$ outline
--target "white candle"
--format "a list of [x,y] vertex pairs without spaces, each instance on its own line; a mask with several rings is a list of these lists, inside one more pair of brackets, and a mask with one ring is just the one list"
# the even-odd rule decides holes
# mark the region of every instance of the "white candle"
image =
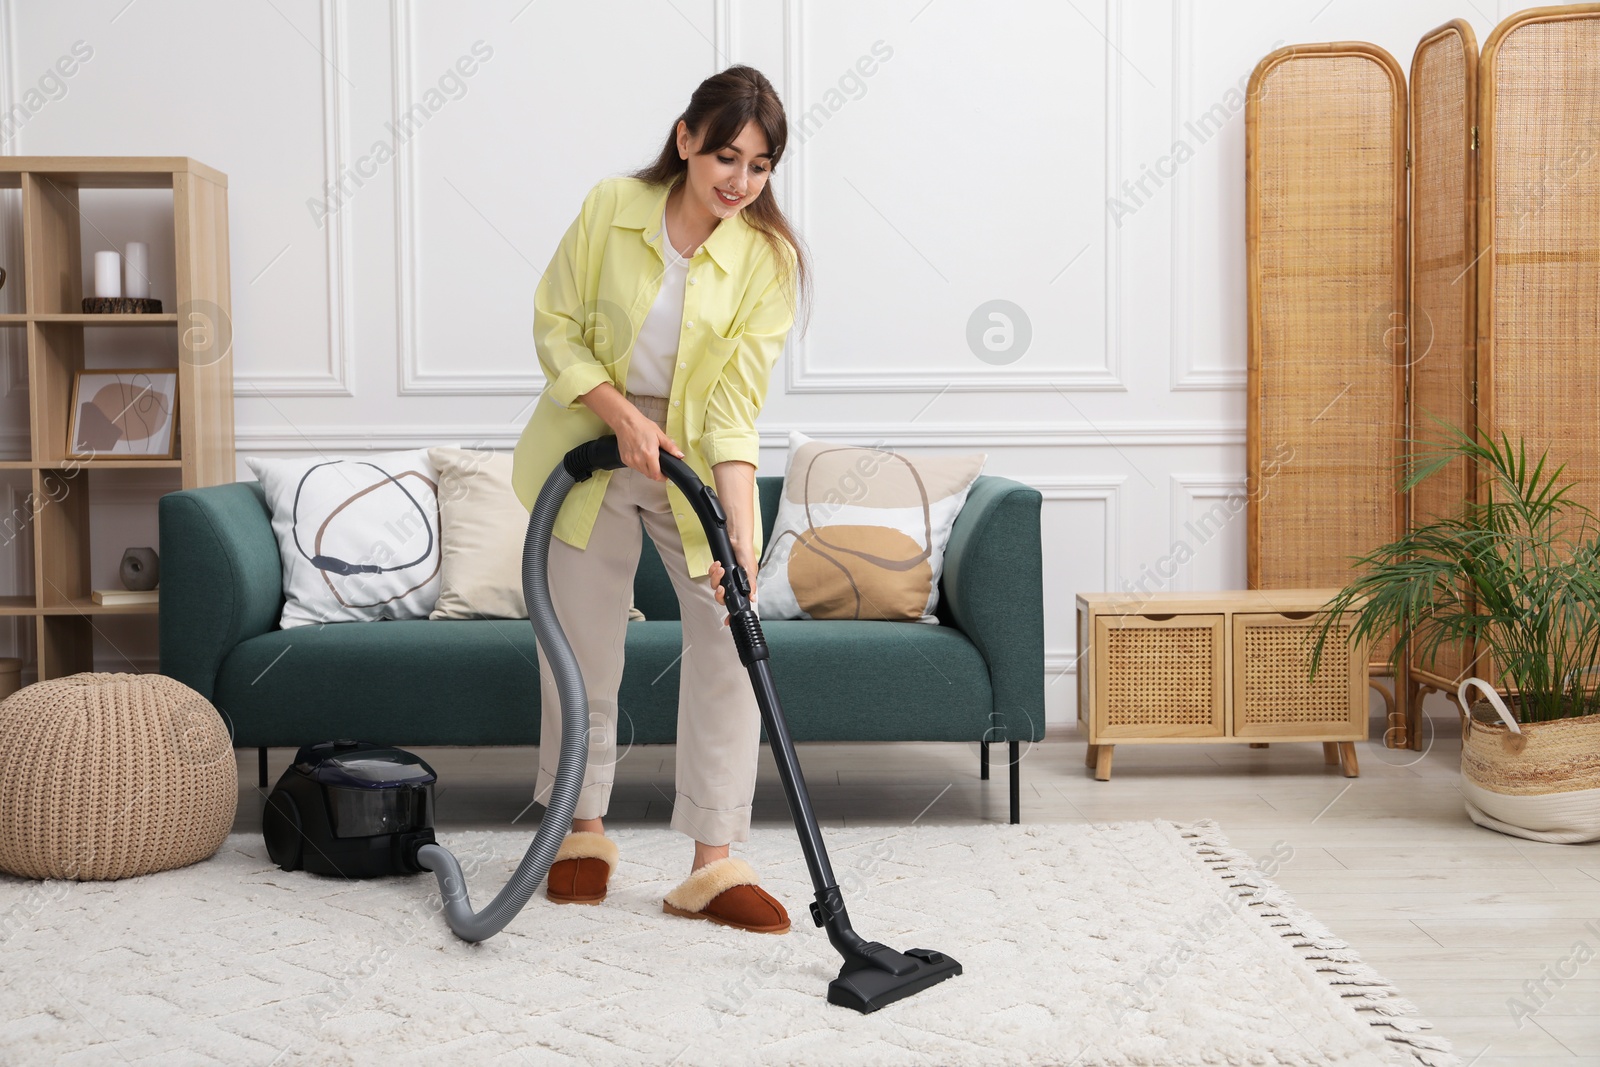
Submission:
[[121,255],[115,251],[100,251],[95,253],[95,296],[101,298],[113,298],[122,296],[121,279]]
[[145,242],[129,242],[125,248],[125,266],[126,270],[125,295],[131,298],[148,298],[150,293],[148,246]]

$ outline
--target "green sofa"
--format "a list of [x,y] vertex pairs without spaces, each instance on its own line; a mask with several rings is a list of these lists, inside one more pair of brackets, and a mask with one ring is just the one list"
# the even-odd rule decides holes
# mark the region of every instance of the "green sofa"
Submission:
[[[538,745],[540,689],[534,631],[526,620],[356,622],[278,629],[283,600],[279,551],[259,482],[238,482],[166,494],[158,503],[163,576],[159,604],[161,672],[203,693],[225,715],[237,747],[258,747],[264,787],[267,748],[352,736],[399,745]],[[1019,822],[1020,743],[1041,741],[1045,728],[1040,493],[1023,483],[982,475],[970,491],[946,552],[937,614],[941,624],[843,620],[763,620],[773,674],[795,741],[942,741],[978,743],[981,777],[988,778],[988,743],[1009,744],[1010,822]],[[628,624],[618,743],[651,744],[674,742],[681,634],[676,598],[651,540],[646,535],[635,583],[635,603],[648,618]],[[765,530],[773,529],[782,478],[758,478]]]

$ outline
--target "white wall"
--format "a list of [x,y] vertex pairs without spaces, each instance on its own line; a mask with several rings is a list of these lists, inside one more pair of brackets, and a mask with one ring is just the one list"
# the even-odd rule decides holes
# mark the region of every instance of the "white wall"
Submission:
[[[541,383],[529,333],[533,287],[591,183],[651,159],[698,81],[733,61],[755,64],[773,80],[791,114],[791,144],[773,185],[815,256],[817,304],[809,333],[791,338],[762,417],[762,474],[781,474],[788,431],[917,451],[987,451],[987,470],[1037,485],[1044,494],[1049,717],[1072,718],[1072,596],[1162,571],[1181,540],[1195,558],[1146,588],[1238,588],[1244,581],[1243,516],[1198,537],[1186,523],[1243,491],[1245,342],[1243,85],[1256,61],[1279,43],[1366,39],[1389,49],[1406,69],[1417,39],[1451,17],[1467,17],[1482,38],[1519,4],[1433,0],[1006,0],[477,0],[453,3],[291,0],[233,5],[189,0],[0,0],[0,111],[9,112],[77,40],[94,53],[0,148],[7,154],[190,155],[229,174],[239,454],[301,454],[472,442],[510,449]],[[1000,363],[979,360],[967,343],[968,317],[994,298],[1020,305],[1032,327],[1030,347]],[[154,513],[135,504],[161,490],[124,481],[116,488],[117,528],[96,541],[96,573],[111,576],[123,545],[154,543]],[[154,664],[155,636],[128,619],[99,648],[102,668]],[[418,101],[437,109],[387,163],[370,158],[396,115]],[[140,234],[146,209],[112,195],[97,209],[114,242]],[[453,94],[427,95],[476,44],[492,52]],[[23,418],[13,375],[0,373],[0,437]],[[104,346],[97,359],[136,359],[139,336]]]

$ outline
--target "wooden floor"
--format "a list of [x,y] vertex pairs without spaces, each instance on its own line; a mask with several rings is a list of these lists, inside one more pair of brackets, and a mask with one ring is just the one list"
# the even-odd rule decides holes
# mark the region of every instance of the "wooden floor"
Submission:
[[[1479,828],[1468,822],[1457,787],[1460,739],[1444,727],[1425,753],[1383,749],[1376,741],[1358,745],[1361,777],[1351,780],[1324,764],[1318,744],[1282,744],[1260,751],[1237,745],[1118,747],[1112,781],[1097,783],[1083,766],[1085,741],[1068,726],[1022,754],[1022,820],[1052,822],[1215,819],[1234,844],[1259,858],[1288,855],[1275,877],[1305,907],[1396,985],[1472,1067],[1539,1063],[1600,1065],[1600,847],[1541,845]],[[976,744],[809,744],[799,750],[818,818],[824,825],[1004,823],[1007,809],[1005,747],[993,746],[993,779],[980,782]],[[530,748],[416,749],[440,772],[436,823],[443,828],[501,829],[531,826],[540,809],[529,810],[536,750]],[[619,761],[608,824],[666,826],[672,806],[674,749],[652,745],[627,751]],[[775,768],[765,748],[755,807],[757,826],[790,826]],[[258,832],[262,795],[256,788],[256,758],[252,750],[240,752],[241,801],[236,831]],[[285,749],[270,754],[274,781],[293,754]],[[1513,1016],[1514,999],[1524,1004],[1525,1019]],[[685,838],[685,872],[693,852]]]

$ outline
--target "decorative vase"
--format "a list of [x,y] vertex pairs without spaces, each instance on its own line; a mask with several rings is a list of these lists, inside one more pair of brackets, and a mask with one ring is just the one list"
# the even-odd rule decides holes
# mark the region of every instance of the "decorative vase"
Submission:
[[120,567],[120,579],[128,590],[144,591],[156,589],[159,579],[159,559],[154,549],[149,547],[127,548],[122,559]]

